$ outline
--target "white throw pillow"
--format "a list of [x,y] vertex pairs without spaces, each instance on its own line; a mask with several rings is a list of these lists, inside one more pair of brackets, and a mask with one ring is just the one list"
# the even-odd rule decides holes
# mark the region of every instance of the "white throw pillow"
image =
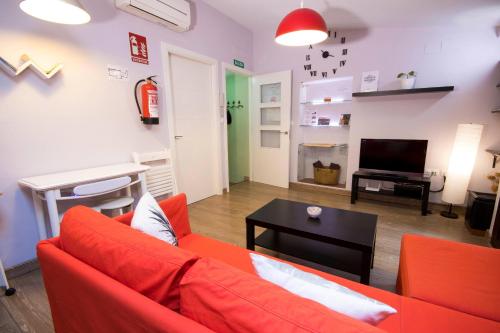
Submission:
[[271,259],[257,254],[251,253],[252,262],[257,272],[260,277],[289,291],[294,294],[317,302],[335,311],[351,317],[374,325],[392,314],[397,313],[395,309],[388,305],[368,297],[336,283],[332,282],[314,274],[302,271],[288,264]]
[[173,229],[168,219],[165,215],[155,199],[148,191],[141,198],[134,212],[131,224],[131,227],[164,241],[172,245],[177,246],[178,244],[177,238]]

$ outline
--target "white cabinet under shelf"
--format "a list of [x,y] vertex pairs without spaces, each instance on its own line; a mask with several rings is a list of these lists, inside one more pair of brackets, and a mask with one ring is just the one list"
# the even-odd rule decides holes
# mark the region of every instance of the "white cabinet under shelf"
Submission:
[[348,145],[345,143],[338,144],[332,143],[301,143],[298,147],[298,169],[297,180],[303,183],[314,184],[314,170],[313,163],[319,160],[327,167],[331,163],[340,164],[340,170],[339,183],[336,185],[332,185],[332,187],[341,188],[345,188],[346,184],[347,159],[348,153]]

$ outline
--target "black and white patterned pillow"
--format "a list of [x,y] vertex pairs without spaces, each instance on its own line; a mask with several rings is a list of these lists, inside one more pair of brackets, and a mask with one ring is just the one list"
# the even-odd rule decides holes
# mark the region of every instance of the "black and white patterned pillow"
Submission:
[[141,198],[134,212],[134,215],[132,219],[131,226],[133,228],[164,241],[174,246],[178,246],[178,241],[173,228],[162,210],[152,195],[147,191]]

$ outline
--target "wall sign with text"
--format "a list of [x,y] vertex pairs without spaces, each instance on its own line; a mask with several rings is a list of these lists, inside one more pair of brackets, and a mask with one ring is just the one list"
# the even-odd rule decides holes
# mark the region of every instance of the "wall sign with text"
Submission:
[[146,37],[136,34],[129,32],[129,40],[131,56],[131,61],[144,64],[149,64],[147,44]]

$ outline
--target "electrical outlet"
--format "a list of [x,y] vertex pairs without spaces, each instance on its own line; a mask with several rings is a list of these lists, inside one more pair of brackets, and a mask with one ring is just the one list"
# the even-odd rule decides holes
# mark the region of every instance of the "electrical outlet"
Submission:
[[434,176],[440,176],[441,174],[441,170],[439,169],[432,169],[431,171],[431,175]]
[[434,176],[440,176],[441,174],[441,170],[439,169],[432,169],[428,168],[430,169],[426,169],[424,173],[424,176],[429,177],[427,178]]

